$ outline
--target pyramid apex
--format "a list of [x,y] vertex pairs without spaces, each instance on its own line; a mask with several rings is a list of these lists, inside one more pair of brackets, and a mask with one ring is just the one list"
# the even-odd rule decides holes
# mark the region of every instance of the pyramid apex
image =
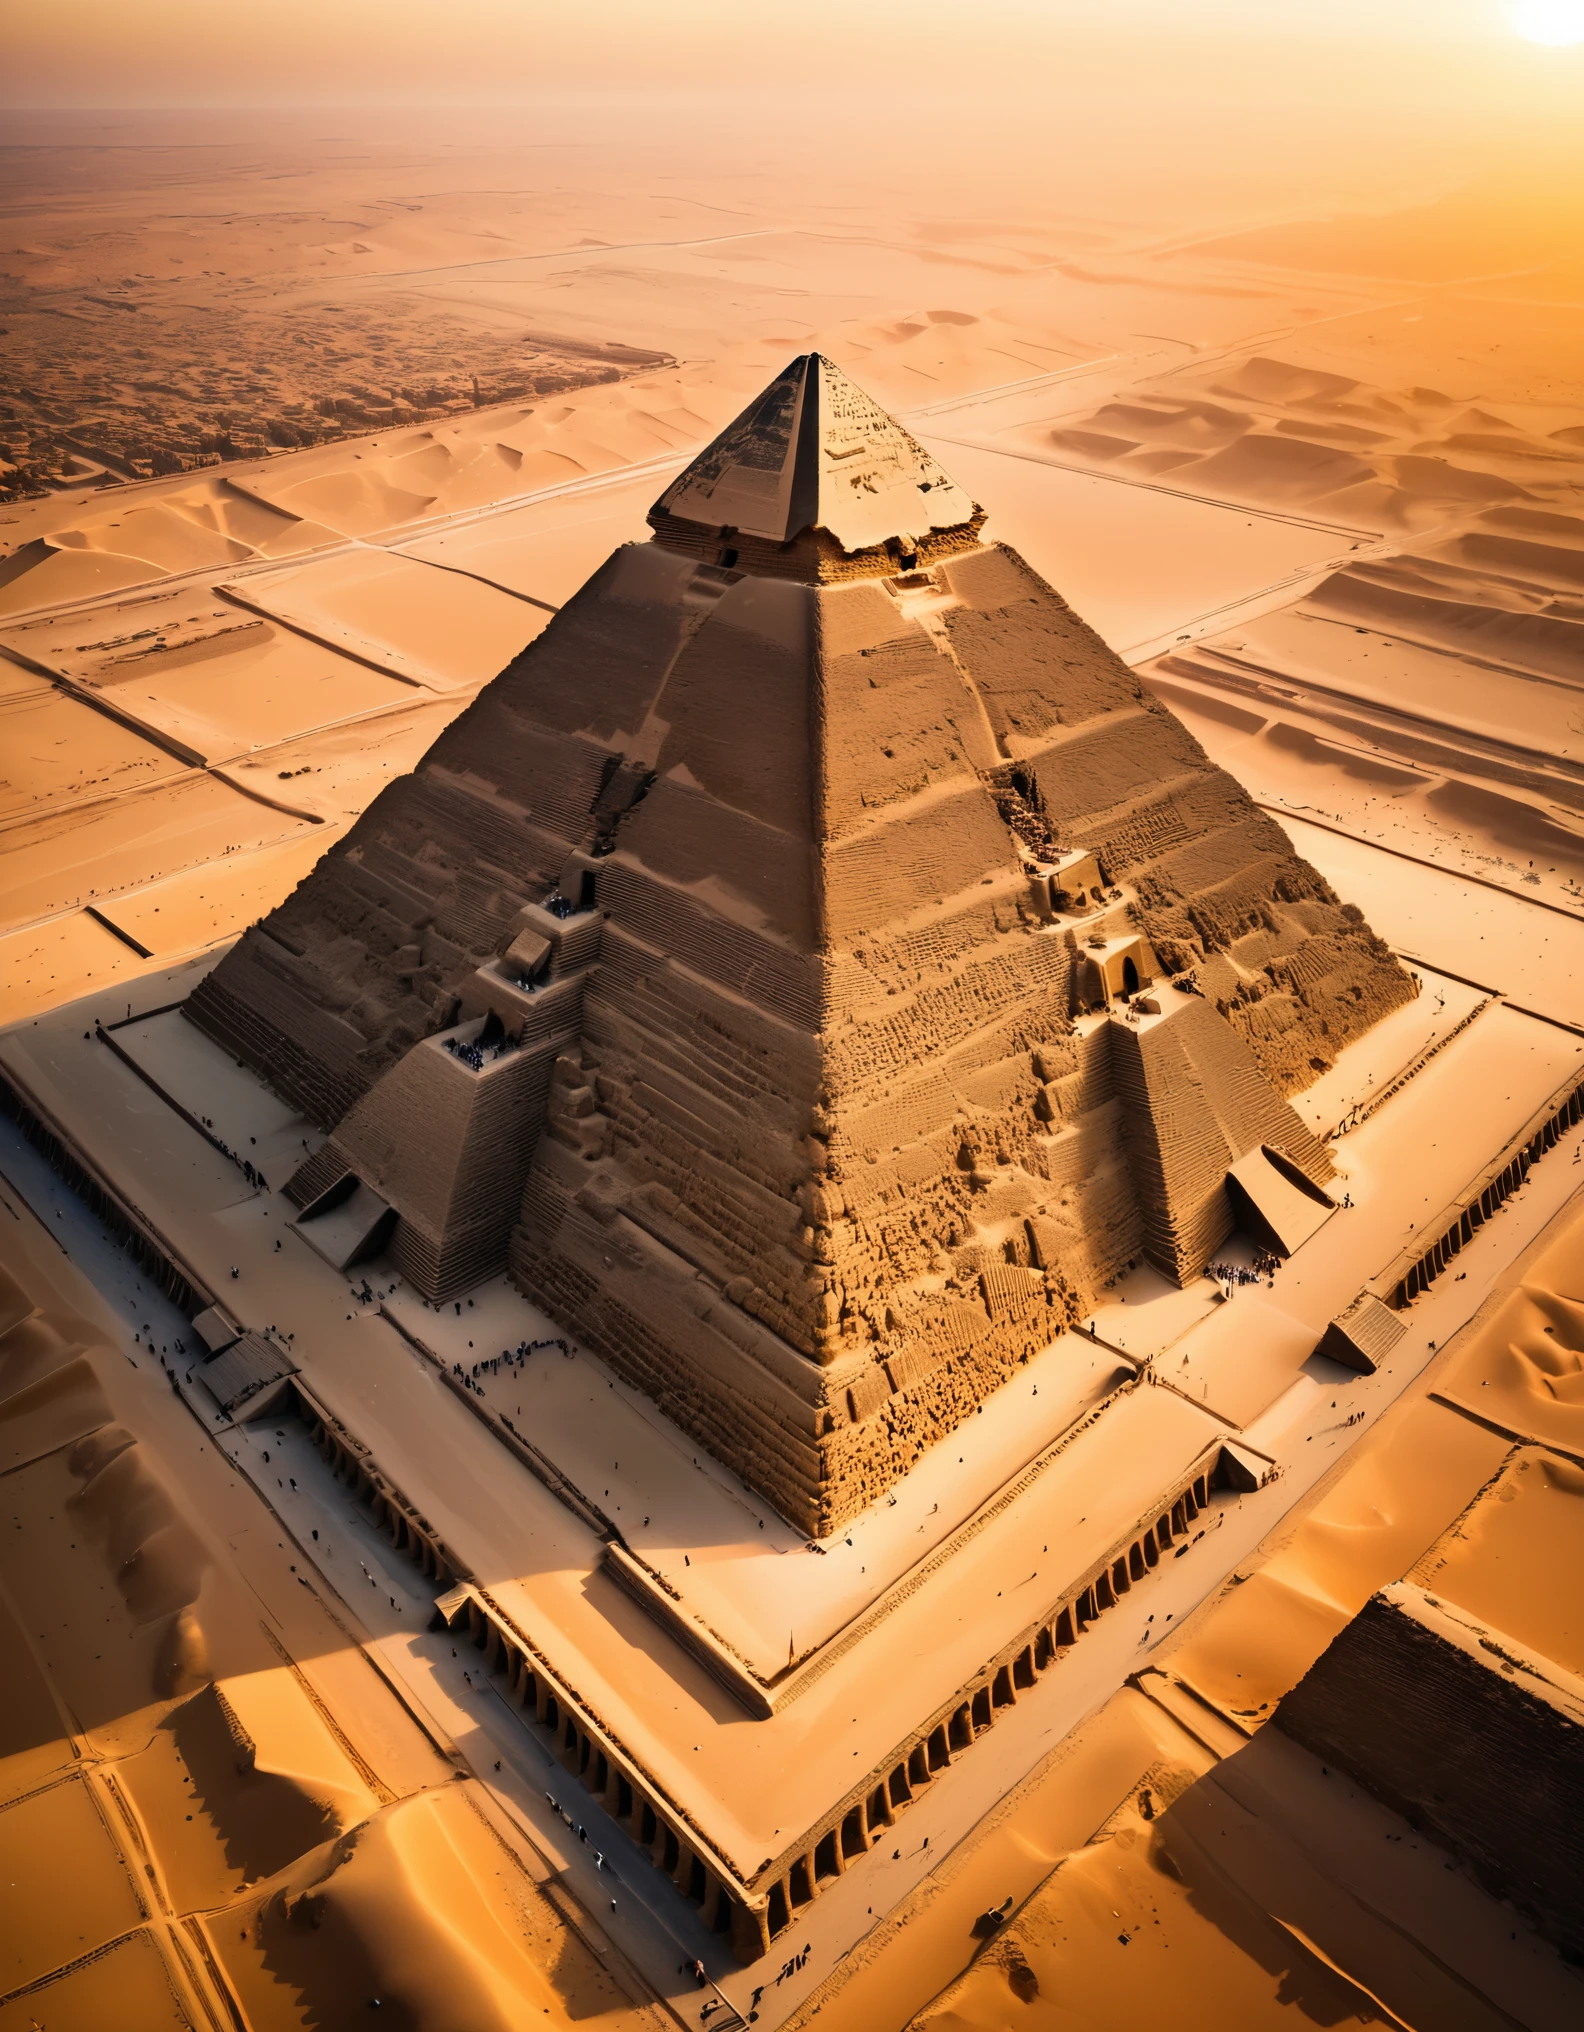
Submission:
[[701,452],[653,506],[651,523],[667,517],[784,545],[811,529],[823,530],[850,555],[896,541],[908,544],[933,532],[975,525],[982,512],[910,433],[824,355],[810,352],[795,359]]

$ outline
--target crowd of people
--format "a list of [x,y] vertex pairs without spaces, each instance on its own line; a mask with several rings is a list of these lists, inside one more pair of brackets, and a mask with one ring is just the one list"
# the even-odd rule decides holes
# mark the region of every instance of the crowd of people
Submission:
[[1209,1265],[1208,1274],[1221,1284],[1229,1297],[1237,1288],[1266,1282],[1270,1288],[1274,1288],[1274,1276],[1280,1260],[1272,1251],[1263,1249],[1256,1251],[1252,1267],[1222,1262]]
[[482,1039],[472,1042],[468,1042],[452,1038],[444,1040],[444,1048],[470,1069],[477,1072],[482,1070],[487,1060],[501,1058],[510,1048],[510,1039],[502,1037],[495,1040],[492,1046],[487,1049]]
[[503,1349],[500,1356],[477,1362],[467,1369],[459,1362],[453,1363],[453,1372],[464,1386],[482,1397],[484,1393],[478,1381],[479,1376],[496,1376],[504,1369],[520,1368],[532,1354],[552,1347],[559,1348],[564,1357],[570,1358],[572,1351],[566,1338],[556,1337],[519,1343],[516,1349]]

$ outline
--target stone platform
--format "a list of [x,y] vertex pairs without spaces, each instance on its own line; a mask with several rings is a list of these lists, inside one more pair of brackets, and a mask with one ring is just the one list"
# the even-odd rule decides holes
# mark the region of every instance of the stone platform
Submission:
[[[173,1014],[121,1027],[108,1051],[82,1004],[0,1040],[0,1066],[182,1265],[194,1289],[291,1349],[300,1410],[341,1473],[359,1483],[392,1537],[430,1570],[448,1615],[485,1645],[529,1718],[651,1854],[752,1959],[827,1878],[846,1869],[981,1736],[1033,1693],[1090,1626],[1215,1521],[1223,1449],[1296,1385],[1334,1392],[1344,1374],[1307,1359],[1326,1320],[1363,1282],[1468,1153],[1444,1124],[1459,1081],[1501,1061],[1505,1111],[1521,1119],[1580,1057],[1578,1038],[1509,1013],[1482,1039],[1482,1016],[1340,1147],[1357,1208],[1334,1216],[1279,1274],[1276,1287],[1219,1304],[1144,1381],[1098,1339],[1066,1333],[1033,1359],[894,1493],[816,1548],[585,1351],[543,1345],[519,1364],[471,1373],[523,1343],[567,1338],[500,1282],[440,1309],[421,1302],[378,1259],[341,1275],[306,1246],[277,1187],[311,1138],[259,1084]],[[151,1007],[178,1002],[196,969],[147,984]]]

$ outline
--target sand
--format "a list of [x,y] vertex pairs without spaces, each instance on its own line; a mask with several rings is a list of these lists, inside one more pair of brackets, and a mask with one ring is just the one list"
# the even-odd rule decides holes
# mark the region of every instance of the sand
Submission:
[[0,614],[24,614],[55,603],[78,602],[127,586],[156,581],[166,576],[226,567],[250,558],[287,555],[335,540],[336,529],[277,507],[244,486],[224,479],[168,490],[108,514],[83,516],[13,551],[0,584]]
[[177,875],[106,901],[99,908],[101,921],[143,946],[155,960],[166,960],[184,952],[209,949],[280,901],[316,861],[341,828],[332,825]]
[[62,2032],[93,2032],[111,2021],[137,2026],[140,2032],[188,2032],[202,2020],[203,2005],[186,1990],[174,1943],[167,1947],[152,1929],[139,1929],[34,1984],[19,1995],[0,2003],[0,2024],[9,2032],[30,2032],[42,2022]]
[[434,1791],[388,1807],[343,1840],[310,1852],[235,1914],[241,1925],[210,1930],[251,2025],[264,2029],[313,2022],[345,2023],[377,2002],[401,2023],[432,2032],[460,2024],[500,2032],[531,2022],[567,2027],[594,2017],[610,2024],[639,2023],[617,1983],[586,1951],[568,1953],[560,1914],[534,1889],[466,1786]]
[[1421,1561],[1414,1576],[1428,1589],[1578,1676],[1584,1663],[1584,1639],[1576,1590],[1556,1585],[1551,1560],[1559,1560],[1564,1575],[1576,1570],[1584,1468],[1556,1455],[1537,1450],[1518,1454],[1511,1462],[1497,1502],[1483,1504],[1471,1512],[1465,1524]]
[[[1316,513],[1369,526],[1426,527],[1454,512],[1559,492],[1573,469],[1574,449],[1556,435],[1551,411],[1579,402],[1575,310],[1463,299],[1453,294],[1329,319],[1314,336],[1204,368],[1196,364],[1150,382],[1143,402],[1103,407],[1055,434],[1062,454],[1169,476],[1173,487],[1279,505],[1306,505]],[[1478,403],[1519,404],[1517,417],[1469,410]],[[1402,381],[1384,378],[1408,366]]]
[[994,505],[986,533],[1019,549],[1131,663],[1187,632],[1226,625],[1214,616],[1284,600],[1349,553],[1349,538],[1341,532],[1233,510],[1150,488],[1102,482],[964,430],[971,413],[959,409],[950,417],[951,435],[925,438],[930,449],[976,498]]
[[[1151,684],[1228,768],[1234,766],[1260,801],[1296,825],[1311,845],[1319,829],[1385,847],[1406,860],[1438,867],[1577,917],[1584,900],[1584,868],[1573,814],[1542,803],[1548,784],[1513,787],[1476,781],[1468,747],[1441,738],[1430,756],[1421,727],[1410,729],[1409,751],[1425,759],[1401,760],[1402,734],[1347,705],[1339,716],[1329,704],[1257,698],[1234,704],[1224,695],[1226,671],[1217,670],[1214,690],[1202,683],[1203,661],[1174,655],[1152,669]],[[1421,878],[1403,870],[1404,908],[1410,910]],[[1487,906],[1464,881],[1471,905],[1483,916]]]
[[309,636],[432,690],[477,683],[506,665],[546,624],[547,612],[481,583],[377,551],[353,550],[318,563],[255,576],[228,588],[233,598],[282,619]]
[[552,608],[562,607],[609,552],[624,542],[648,540],[645,516],[670,468],[633,481],[617,481],[577,496],[556,497],[520,507],[504,506],[499,513],[462,524],[441,534],[416,538],[401,545],[402,554],[465,573]]
[[114,673],[111,703],[198,752],[206,762],[222,761],[250,749],[265,748],[347,718],[379,711],[407,699],[407,688],[272,624],[230,616],[213,637],[124,659]]
[[[1503,2021],[1422,1958],[1415,1969],[1385,1925],[1305,1867],[1304,1860],[1213,1786],[1194,1787],[1192,1768],[1163,1764],[1055,1875],[1007,1936],[986,1950],[974,1972],[913,2021],[921,2032],[951,2032],[1008,2021],[1039,2026],[1136,2026],[1169,1992],[1175,2021],[1186,2026],[1246,2025],[1424,2023],[1461,2027],[1495,2027]],[[1407,2010],[1406,1988],[1425,2017],[1401,2017],[1384,2006],[1371,1976]],[[1296,1909],[1315,1927],[1313,1904],[1330,1924],[1317,1940],[1298,1922]],[[1344,1942],[1349,1966],[1339,1966],[1321,1941]]]
[[[1362,705],[1384,707],[1418,721],[1426,761],[1431,741],[1463,733],[1509,749],[1524,748],[1537,760],[1550,757],[1577,764],[1580,759],[1577,694],[1572,686],[1508,668],[1493,670],[1488,662],[1471,663],[1447,654],[1448,642],[1432,646],[1356,625],[1352,618],[1324,612],[1317,599],[1237,629],[1237,637],[1193,658],[1189,669],[1211,670],[1222,660],[1297,690],[1343,696]],[[1403,747],[1404,759],[1413,760],[1412,747]]]
[[300,829],[301,819],[245,795],[213,775],[187,770],[167,785],[25,820],[0,833],[0,892],[5,896],[7,921],[14,925],[85,904],[104,894],[280,840]]
[[7,561],[6,581],[0,588],[0,609],[8,614],[28,612],[57,603],[77,603],[158,577],[160,568],[150,561],[94,549],[60,546],[45,538],[36,538],[19,547]]
[[0,938],[0,964],[4,970],[4,988],[0,1006],[7,1021],[20,1021],[57,1005],[62,996],[76,998],[135,976],[145,964],[129,945],[86,912],[74,911]]
[[[178,1910],[203,1909],[226,1903],[240,1882],[266,1878],[305,1852],[363,1822],[381,1803],[325,1728],[301,1682],[286,1666],[213,1681],[171,1709],[154,1729],[148,1747],[123,1761],[119,1775],[161,1860],[163,1877]],[[191,1817],[188,1810],[196,1800],[202,1809]]]
[[1440,1388],[1449,1404],[1494,1422],[1513,1437],[1547,1442],[1574,1459],[1584,1452],[1584,1364],[1578,1313],[1581,1296],[1576,1237],[1560,1242],[1528,1272],[1522,1284],[1448,1372]]
[[[408,692],[406,701],[361,718],[231,760],[214,774],[221,780],[292,817],[328,826],[352,819],[392,779],[407,773],[472,696],[472,685],[433,696]],[[334,832],[317,833],[327,848]]]
[[125,1855],[120,1853],[88,1786],[81,1779],[72,1779],[13,1804],[0,1817],[0,1865],[8,1890],[13,1922],[8,1928],[8,1949],[0,1974],[9,1992],[133,1927],[145,1916]]
[[180,774],[183,764],[86,704],[63,696],[41,679],[29,689],[10,692],[0,710],[6,759],[4,780],[0,784],[0,824],[100,800]]

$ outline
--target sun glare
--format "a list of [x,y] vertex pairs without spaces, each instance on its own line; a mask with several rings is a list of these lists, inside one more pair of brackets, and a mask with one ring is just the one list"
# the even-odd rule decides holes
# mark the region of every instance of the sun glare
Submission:
[[1557,47],[1584,42],[1584,0],[1517,0],[1510,10],[1514,27],[1524,39],[1543,45]]

